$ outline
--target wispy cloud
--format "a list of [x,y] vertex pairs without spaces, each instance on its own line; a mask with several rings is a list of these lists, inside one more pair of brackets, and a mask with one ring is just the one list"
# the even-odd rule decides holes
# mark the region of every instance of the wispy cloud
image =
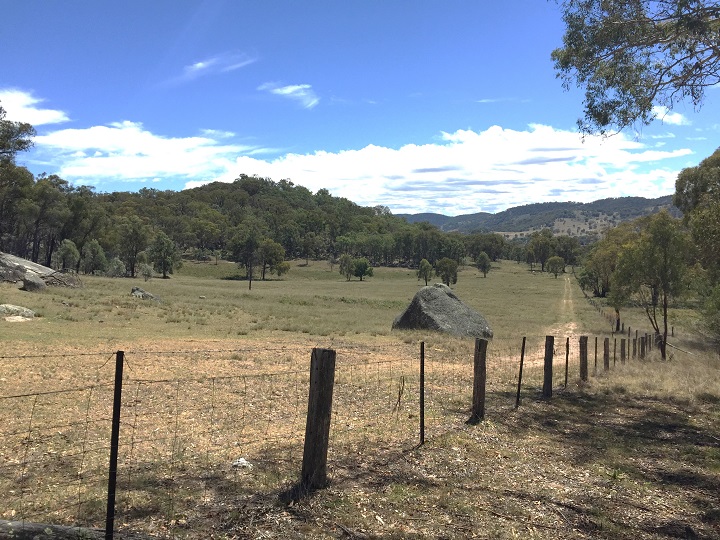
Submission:
[[191,64],[184,66],[182,75],[173,81],[175,82],[190,81],[205,76],[231,72],[249,65],[257,61],[257,58],[241,52],[224,52],[195,62]]
[[34,97],[32,93],[12,88],[0,89],[0,104],[6,112],[6,119],[9,120],[29,123],[34,126],[62,123],[70,120],[66,113],[60,110],[49,109],[37,107],[46,100]]
[[299,102],[303,108],[311,109],[318,105],[320,100],[312,88],[310,84],[303,84],[282,86],[276,83],[268,82],[257,87],[258,91],[264,91]]
[[654,106],[652,110],[656,118],[667,124],[672,125],[680,126],[681,125],[690,125],[690,121],[680,113],[674,112],[670,112],[668,108],[664,106]]

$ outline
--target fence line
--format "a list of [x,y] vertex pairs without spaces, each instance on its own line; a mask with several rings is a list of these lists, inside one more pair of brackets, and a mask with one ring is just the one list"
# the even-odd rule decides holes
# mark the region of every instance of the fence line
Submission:
[[[309,363],[307,348],[279,348],[125,352],[120,439],[118,444],[117,511],[117,538],[128,527],[142,523],[147,532],[172,536],[199,507],[210,507],[228,492],[243,494],[274,490],[299,478],[310,371],[295,366]],[[107,473],[114,384],[102,382],[71,389],[47,390],[0,396],[0,492],[8,494],[0,505],[0,518],[24,521],[46,521],[70,525],[98,527],[106,517]],[[351,470],[363,456],[382,450],[409,448],[418,443],[419,422],[422,439],[441,436],[467,421],[473,399],[473,355],[468,351],[423,348],[425,359],[424,382],[419,371],[417,355],[401,354],[383,347],[366,348],[353,345],[338,350],[330,430],[330,470]],[[544,374],[545,339],[494,339],[487,348],[485,409],[487,416],[510,414],[523,400],[539,398],[547,381]],[[553,354],[557,366],[549,385],[558,392],[581,378],[578,339],[556,339]],[[259,369],[254,357],[263,358],[280,352],[272,358],[275,371],[230,374],[234,368]],[[111,380],[111,367],[107,361],[92,374],[96,379]],[[631,355],[629,342],[626,362],[637,362],[640,357]],[[518,385],[521,350],[523,354],[522,384]],[[74,355],[45,355],[41,358],[65,359]],[[157,379],[147,376],[154,368],[163,372]],[[421,419],[418,414],[421,393],[425,395]],[[190,367],[198,373],[187,377]],[[142,364],[143,357],[155,364]],[[611,362],[612,369],[623,364]]]

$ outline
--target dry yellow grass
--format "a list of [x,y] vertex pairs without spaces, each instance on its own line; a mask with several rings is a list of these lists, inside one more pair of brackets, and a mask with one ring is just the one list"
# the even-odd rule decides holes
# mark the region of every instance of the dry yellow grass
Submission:
[[[489,346],[487,416],[479,426],[466,426],[472,395],[472,341],[418,332],[391,333],[388,325],[419,287],[406,270],[379,271],[370,283],[347,282],[318,264],[313,268],[297,268],[291,280],[255,284],[251,294],[241,282],[186,275],[138,284],[163,297],[163,303],[144,303],[128,297],[130,280],[87,279],[85,290],[53,290],[37,299],[3,284],[3,303],[36,302],[44,317],[31,323],[0,323],[4,345],[0,360],[0,492],[7,494],[0,505],[0,517],[99,526],[103,521],[114,350],[126,350],[117,521],[120,528],[179,538],[473,538],[663,538],[688,528],[699,538],[717,537],[720,518],[713,505],[720,482],[720,382],[717,356],[682,340],[670,362],[629,360],[591,378],[589,385],[578,385],[577,337],[606,325],[571,281],[530,274],[514,263],[503,263],[485,280],[469,269],[461,273],[456,293],[487,315],[498,336]],[[300,474],[310,353],[314,346],[338,350],[329,461],[331,487],[296,502],[285,498]],[[545,333],[557,335],[553,401],[539,401]],[[418,447],[418,343],[426,341],[426,445]],[[514,409],[521,335],[528,335],[521,408]],[[564,389],[565,338],[571,337],[569,387]],[[232,467],[242,456],[253,468]]]

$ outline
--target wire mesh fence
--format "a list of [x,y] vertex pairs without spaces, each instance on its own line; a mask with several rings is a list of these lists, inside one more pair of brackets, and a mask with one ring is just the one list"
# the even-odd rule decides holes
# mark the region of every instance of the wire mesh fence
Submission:
[[[306,347],[288,347],[220,350],[126,351],[121,407],[115,525],[117,538],[130,529],[170,538],[210,509],[222,508],[228,494],[238,497],[285,490],[298,480],[302,460],[308,398],[310,352]],[[23,362],[42,375],[18,386],[21,392],[0,394],[0,493],[6,494],[0,503],[0,519],[101,528],[105,522],[113,397],[113,364],[106,354],[24,357]],[[368,455],[380,451],[408,449],[419,443],[421,379],[417,343],[376,348],[336,343],[337,361],[333,394],[328,467],[339,474]],[[467,421],[473,396],[473,353],[469,342],[441,341],[425,349],[423,420],[426,438],[439,437]],[[519,400],[540,398],[545,380],[546,337],[523,339],[496,339],[488,346],[486,408],[489,416],[511,413]],[[554,342],[552,387],[558,391],[580,380],[578,340],[559,336]],[[589,342],[590,374],[594,373],[594,342]],[[603,369],[603,342],[601,338],[598,370]],[[523,361],[522,384],[518,385],[521,356]]]

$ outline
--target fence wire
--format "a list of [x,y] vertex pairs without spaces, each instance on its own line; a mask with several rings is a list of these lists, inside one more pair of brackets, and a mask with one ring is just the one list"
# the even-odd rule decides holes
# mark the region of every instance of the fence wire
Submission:
[[[125,351],[125,376],[123,384],[116,509],[117,538],[126,530],[139,530],[159,536],[177,537],[184,528],[236,500],[286,489],[298,480],[302,460],[308,398],[310,351],[305,347],[282,346],[273,348],[157,351]],[[34,364],[29,381],[0,396],[0,493],[0,518],[100,528],[104,525],[113,394],[113,354],[41,355],[23,358]],[[412,448],[419,442],[420,377],[418,344],[369,347],[347,343],[333,343],[337,354],[328,464],[332,476],[358,467],[369,455]],[[441,436],[468,421],[472,400],[474,352],[470,341],[440,341],[425,348],[425,439]],[[508,414],[515,409],[520,369],[522,339],[494,339],[487,348],[486,417]],[[556,337],[554,342],[553,391],[562,391],[580,381],[578,338]],[[544,377],[545,337],[525,340],[520,401],[541,397]],[[593,340],[587,344],[590,375],[595,374]],[[610,368],[619,363],[619,348],[611,341]],[[603,338],[598,341],[598,371],[603,370]],[[13,364],[4,358],[3,368]]]

